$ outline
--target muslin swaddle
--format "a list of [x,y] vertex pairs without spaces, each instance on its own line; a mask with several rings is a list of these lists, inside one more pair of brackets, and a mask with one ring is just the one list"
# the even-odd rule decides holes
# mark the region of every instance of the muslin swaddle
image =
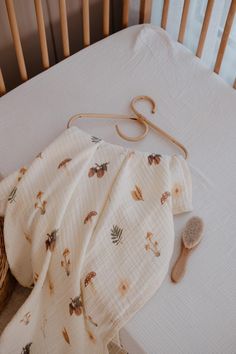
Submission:
[[192,210],[192,193],[191,178],[187,162],[179,155],[168,156],[138,151],[108,143],[101,139],[90,135],[73,126],[67,129],[33,160],[31,164],[16,171],[0,182],[0,215],[5,215],[4,228],[5,245],[9,264],[12,272],[20,284],[27,287],[34,286],[30,295],[5,329],[0,339],[0,354],[26,353],[59,354],[69,353],[94,354],[108,353],[107,347],[119,330],[150,298],[160,286],[167,272],[174,242],[174,232],[173,215]]

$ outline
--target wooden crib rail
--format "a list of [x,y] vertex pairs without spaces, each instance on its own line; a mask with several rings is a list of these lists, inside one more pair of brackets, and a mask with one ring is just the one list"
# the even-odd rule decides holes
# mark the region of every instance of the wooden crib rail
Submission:
[[[22,81],[28,80],[28,74],[25,61],[20,34],[17,21],[17,15],[14,4],[14,0],[5,0],[8,18],[20,76]],[[39,42],[41,53],[42,68],[46,69],[50,67],[50,63],[45,24],[45,20],[42,3],[42,0],[34,0],[35,12],[37,23]],[[67,10],[68,0],[57,0],[63,56],[65,58],[70,56],[71,52],[68,25],[68,17]],[[216,60],[214,68],[215,73],[219,73],[232,26],[236,10],[236,0],[232,0],[227,17]],[[215,0],[208,0],[205,13],[197,48],[196,55],[200,58],[202,55],[209,25],[214,6]],[[80,0],[82,8],[83,47],[91,45],[90,10],[90,0]],[[103,36],[106,37],[110,35],[111,23],[111,0],[100,0],[103,7],[102,12],[102,20],[101,18]],[[187,25],[188,16],[191,0],[184,0],[178,36],[178,42],[183,43]],[[139,0],[139,23],[146,23],[150,21],[152,9],[152,0]],[[129,12],[131,4],[131,0],[121,0],[122,10],[122,15],[121,22],[123,29],[129,25]],[[162,12],[161,25],[163,29],[167,29],[169,8],[171,3],[170,0],[164,0]],[[6,93],[6,85],[4,81],[4,72],[2,72],[0,67],[0,96]],[[236,89],[236,79],[233,86]]]

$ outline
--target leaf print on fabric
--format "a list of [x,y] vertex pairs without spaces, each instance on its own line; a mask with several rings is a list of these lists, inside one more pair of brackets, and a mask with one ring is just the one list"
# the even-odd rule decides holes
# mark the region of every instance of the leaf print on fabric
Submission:
[[81,295],[77,297],[76,296],[73,300],[71,297],[71,301],[69,305],[69,312],[71,316],[73,313],[78,316],[82,314],[83,307]]
[[36,271],[33,276],[34,285],[36,283],[39,277],[39,275]]
[[87,331],[88,335],[90,340],[94,343],[96,342],[96,338],[92,332],[88,330]]
[[43,159],[42,152],[38,152],[40,153],[35,157],[38,158]]
[[111,239],[113,243],[113,244],[118,245],[120,243],[122,243],[122,235],[123,229],[122,229],[118,226],[117,225],[113,225],[112,229],[111,230]]
[[14,187],[11,192],[8,198],[8,200],[11,204],[14,200],[15,203],[15,198],[17,190],[17,187]]
[[161,256],[160,255],[160,252],[158,248],[158,242],[157,240],[153,241],[152,238],[153,240],[153,233],[149,232],[147,232],[146,239],[147,240],[147,244],[145,244],[145,247],[146,251],[150,251],[154,253],[153,254],[157,257]]
[[93,280],[96,276],[96,272],[92,271],[88,273],[85,278],[84,282],[84,286],[87,287],[89,285],[92,287],[90,288],[94,288]]
[[48,233],[47,235],[48,237],[46,241],[45,240],[46,250],[48,250],[48,248],[51,252],[53,251],[55,247],[56,241],[58,230],[53,230],[50,234]]
[[90,211],[87,215],[84,220],[84,224],[86,224],[90,221],[92,221],[92,217],[97,215],[97,212],[95,211]]
[[101,141],[102,141],[102,139],[98,137],[95,136],[91,136],[91,140],[93,143],[97,143]]
[[91,316],[86,316],[86,318],[93,326],[98,327],[98,324],[95,322],[93,320]]
[[23,167],[22,168],[21,167],[19,171],[18,182],[19,182],[23,176],[27,171],[27,168]]
[[160,200],[162,205],[165,203],[170,196],[171,195],[170,192],[167,191],[163,193]]
[[20,321],[20,323],[23,323],[24,325],[28,325],[30,321],[31,315],[30,311],[29,313],[28,311]]
[[144,200],[143,197],[141,188],[136,185],[135,184],[135,189],[131,191],[131,194],[134,200],[137,201],[142,201]]
[[88,177],[92,177],[96,174],[98,178],[99,178],[103,177],[106,171],[107,171],[107,167],[109,163],[110,162],[104,162],[106,163],[100,164],[100,165],[96,163],[95,166],[94,166],[90,168],[88,173]]
[[44,193],[41,191],[39,191],[36,197],[37,201],[35,204],[35,209],[39,209],[41,213],[41,215],[44,215],[46,213],[46,209],[47,201],[42,199]]
[[65,327],[64,327],[62,331],[62,334],[65,340],[69,345],[70,343],[70,339],[67,331]]
[[119,285],[118,288],[118,290],[121,296],[125,296],[127,293],[129,289],[129,283],[127,279],[123,280],[122,280]]
[[65,159],[59,163],[58,167],[56,168],[61,169],[63,166],[65,168],[67,165],[72,159],[71,158],[67,158]]
[[30,354],[30,348],[32,344],[32,342],[27,344],[22,348],[21,354]]
[[149,165],[153,165],[151,164],[158,165],[160,163],[161,159],[162,156],[159,154],[152,154],[148,156],[148,161]]
[[69,258],[68,258],[70,254],[70,252],[68,248],[67,248],[63,251],[63,255],[62,253],[64,259],[61,261],[61,265],[65,270],[67,276],[71,275],[70,274],[70,269],[71,263]]

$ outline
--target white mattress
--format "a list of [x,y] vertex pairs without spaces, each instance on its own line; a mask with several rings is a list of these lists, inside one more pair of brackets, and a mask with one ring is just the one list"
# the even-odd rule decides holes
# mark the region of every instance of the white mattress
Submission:
[[[121,332],[121,337],[130,354],[146,353],[151,354],[218,354],[227,354],[236,353],[236,197],[236,166],[235,159],[236,137],[236,92],[217,76],[201,65],[200,61],[180,44],[172,42],[164,31],[151,25],[139,25],[124,30],[76,54],[24,84],[0,99],[0,172],[5,176],[20,166],[29,162],[64,129],[69,117],[78,112],[128,113],[131,98],[141,94],[150,95],[158,102],[158,111],[156,117],[150,117],[149,106],[143,103],[140,107],[150,118],[186,145],[190,153],[189,162],[193,178],[193,194],[194,214],[202,216],[205,223],[205,234],[203,240],[189,261],[187,274],[180,284],[174,285],[167,276],[159,291],[125,327]],[[130,146],[138,150],[155,151],[162,153],[174,153],[176,149],[152,131],[143,142],[133,143],[122,140],[116,135],[113,120],[88,119],[78,122],[79,127],[112,143]],[[172,263],[174,263],[180,248],[180,231],[190,214],[175,216],[176,243]],[[134,123],[119,121],[126,133],[135,134],[141,130]]]

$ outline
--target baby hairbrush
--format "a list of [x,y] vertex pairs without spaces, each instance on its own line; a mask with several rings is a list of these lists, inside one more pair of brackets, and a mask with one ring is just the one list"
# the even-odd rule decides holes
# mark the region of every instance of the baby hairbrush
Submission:
[[175,264],[172,270],[171,276],[171,280],[176,283],[180,281],[184,275],[185,273],[188,258],[193,249],[195,249],[198,244],[199,244],[202,238],[203,232],[203,227],[204,225],[202,219],[199,217],[191,217],[186,224],[185,228],[182,233],[182,249],[180,255]]

